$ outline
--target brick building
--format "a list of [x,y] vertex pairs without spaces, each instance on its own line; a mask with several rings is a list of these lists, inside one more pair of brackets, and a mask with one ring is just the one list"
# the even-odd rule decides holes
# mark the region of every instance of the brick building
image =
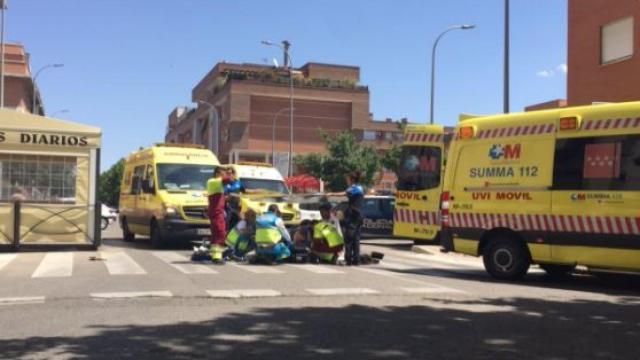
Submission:
[[[19,111],[36,113],[42,115],[44,111],[40,95],[33,83],[31,70],[29,64],[29,55],[25,51],[24,47],[20,44],[6,43],[5,46],[5,104],[5,108],[15,109]],[[33,111],[33,96],[36,95],[36,111]]]
[[[289,78],[288,70],[263,65],[247,64],[237,64],[220,62],[193,88],[191,97],[195,107],[176,107],[169,116],[165,141],[177,143],[196,143],[203,144],[215,151],[222,162],[254,161],[272,162],[272,145],[279,159],[287,156],[289,148]],[[326,151],[320,130],[332,134],[349,130],[360,140],[373,146],[381,151],[402,142],[402,135],[398,122],[387,119],[383,121],[373,121],[369,109],[369,89],[361,84],[359,67],[328,64],[308,63],[303,66],[293,70],[294,127],[293,155]],[[275,129],[275,142],[271,140]]]
[[567,93],[569,106],[589,104],[596,102],[619,102],[640,100],[640,89],[637,85],[640,81],[640,0],[568,0],[568,74]]

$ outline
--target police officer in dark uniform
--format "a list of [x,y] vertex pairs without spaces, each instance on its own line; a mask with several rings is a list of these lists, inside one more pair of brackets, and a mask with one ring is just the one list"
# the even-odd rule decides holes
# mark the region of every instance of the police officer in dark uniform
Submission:
[[345,249],[345,261],[347,265],[352,265],[356,266],[360,264],[360,244],[361,228],[363,221],[362,208],[364,197],[364,192],[363,188],[360,184],[362,174],[358,171],[353,171],[347,177],[348,188],[343,193],[328,193],[327,196],[346,196],[348,200],[348,205],[344,213],[344,217],[341,223],[343,230]]

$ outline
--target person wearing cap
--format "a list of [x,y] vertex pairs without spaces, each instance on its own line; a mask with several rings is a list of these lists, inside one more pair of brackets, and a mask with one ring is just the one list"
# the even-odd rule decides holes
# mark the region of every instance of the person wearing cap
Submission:
[[314,254],[319,261],[335,264],[338,260],[339,254],[344,248],[344,241],[338,227],[336,227],[331,217],[332,204],[326,203],[320,206],[320,212],[322,220],[315,224],[313,230],[313,240],[311,248],[312,254]]
[[255,238],[256,246],[256,253],[259,259],[269,263],[280,262],[291,256],[292,243],[290,235],[285,226],[283,221],[280,217],[280,212],[277,205],[273,204],[268,207],[267,212],[259,216],[256,221],[256,234]]
[[210,252],[212,260],[216,262],[221,262],[223,259],[224,246],[226,237],[225,204],[224,188],[223,185],[222,176],[223,170],[220,168],[216,168],[212,178],[207,181],[208,207],[208,215],[210,223],[211,234],[210,241]]

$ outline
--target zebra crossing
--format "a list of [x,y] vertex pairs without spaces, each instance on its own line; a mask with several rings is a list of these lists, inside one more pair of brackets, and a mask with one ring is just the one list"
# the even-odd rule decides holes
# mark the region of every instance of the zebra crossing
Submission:
[[[110,250],[95,253],[97,259],[108,275],[147,275],[151,274],[134,258],[145,257],[150,257],[158,260],[170,270],[186,275],[218,275],[228,272],[227,267],[258,275],[283,275],[294,271],[307,272],[316,275],[344,275],[351,269],[373,271],[370,273],[378,273],[390,270],[409,270],[421,267],[425,267],[441,269],[455,269],[453,265],[434,264],[425,264],[413,259],[392,258],[384,261],[377,266],[354,268],[349,268],[331,265],[299,264],[285,264],[278,266],[270,266],[252,265],[230,262],[225,266],[216,266],[206,263],[193,262],[185,252],[175,251],[160,251],[138,252],[133,257],[129,252],[122,250]],[[85,261],[93,256],[91,252],[52,252],[38,255],[26,253],[0,253],[0,278],[15,263],[19,263],[22,256],[41,256],[37,261],[32,258],[30,262],[37,262],[37,267],[28,273],[30,278],[59,278],[70,277],[81,271],[73,263]]]
[[[385,261],[378,265],[354,267],[308,264],[284,264],[277,266],[254,265],[230,262],[223,266],[192,262],[187,251],[145,251],[111,248],[96,252],[68,251],[44,253],[0,253],[0,305],[42,304],[46,298],[67,296],[63,284],[72,284],[76,277],[84,285],[73,296],[88,297],[97,301],[105,301],[135,298],[165,298],[191,296],[218,299],[268,298],[298,296],[349,296],[416,295],[449,293],[456,294],[464,291],[403,274],[403,270],[414,268],[418,265],[415,261],[404,262],[400,257]],[[22,284],[19,292],[1,291],[1,284],[16,281]],[[182,278],[191,278],[188,282]]]

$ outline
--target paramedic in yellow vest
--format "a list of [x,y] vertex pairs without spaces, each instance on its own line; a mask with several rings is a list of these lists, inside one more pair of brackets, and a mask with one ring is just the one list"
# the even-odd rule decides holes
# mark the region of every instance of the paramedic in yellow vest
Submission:
[[248,209],[242,216],[242,220],[238,222],[234,228],[228,233],[226,240],[226,244],[232,252],[232,256],[239,260],[243,260],[247,253],[255,249],[256,221],[257,216],[254,210]]
[[217,262],[222,261],[222,257],[226,237],[225,204],[224,188],[222,179],[223,169],[219,167],[214,170],[213,178],[209,179],[207,183],[208,203],[208,215],[210,222],[211,235],[210,240],[212,260]]
[[344,249],[344,240],[338,228],[332,220],[331,217],[331,204],[325,203],[320,206],[320,212],[322,220],[314,226],[313,237],[313,241],[311,249],[312,252],[320,261],[334,264],[338,261],[339,253]]
[[292,245],[290,235],[287,230],[282,219],[280,217],[280,213],[277,205],[273,204],[268,207],[267,212],[259,216],[256,221],[256,254],[259,260],[269,263],[279,262],[291,256],[291,251]]

